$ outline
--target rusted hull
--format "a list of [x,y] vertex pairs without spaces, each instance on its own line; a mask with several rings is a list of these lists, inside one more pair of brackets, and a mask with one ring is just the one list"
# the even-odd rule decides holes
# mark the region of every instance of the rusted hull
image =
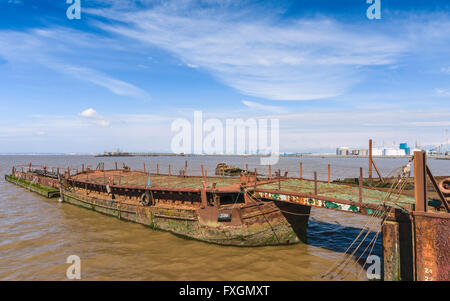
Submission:
[[450,213],[444,213],[414,212],[415,235],[416,249],[416,279],[420,281],[450,281],[450,240],[449,236],[450,230]]
[[91,196],[75,191],[63,190],[63,201],[125,220],[139,223],[160,230],[168,231],[179,236],[215,244],[235,246],[260,246],[294,244],[305,240],[307,223],[309,218],[310,206],[290,208],[296,214],[295,218],[288,216],[292,214],[281,212],[275,203],[271,202],[250,205],[227,210],[232,212],[232,220],[228,222],[219,222],[217,218],[219,210],[213,206],[202,208],[183,208],[183,206],[144,206],[136,201],[123,202],[96,196]]
[[9,175],[5,175],[5,181],[9,182],[19,186],[36,193],[47,198],[55,198],[60,195],[60,191],[54,187],[49,183],[42,180],[46,180],[39,177],[36,178],[37,181],[33,181],[33,179],[24,176],[18,177]]

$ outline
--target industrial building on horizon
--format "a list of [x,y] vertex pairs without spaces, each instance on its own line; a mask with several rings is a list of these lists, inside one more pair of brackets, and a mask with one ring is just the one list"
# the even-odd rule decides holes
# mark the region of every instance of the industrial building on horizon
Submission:
[[[390,147],[384,147],[378,148],[374,147],[372,150],[372,156],[404,156],[411,155],[414,151],[421,150],[416,148],[411,150],[407,143],[400,143],[398,146],[394,145]],[[369,149],[351,149],[345,146],[336,148],[336,155],[341,156],[369,156]]]

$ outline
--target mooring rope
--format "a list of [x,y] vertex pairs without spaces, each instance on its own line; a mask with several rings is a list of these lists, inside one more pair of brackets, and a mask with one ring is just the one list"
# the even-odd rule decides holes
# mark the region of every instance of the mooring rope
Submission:
[[[344,253],[343,258],[336,264],[331,267],[321,278],[328,276],[332,271],[336,271],[332,277],[333,278],[339,275],[344,269],[365,240],[370,232],[370,230],[365,227],[370,223],[376,218],[379,219],[377,211],[376,213],[370,216],[369,220],[363,228]],[[388,200],[392,202],[403,210],[408,211],[397,203],[400,197],[401,193],[406,185],[405,177],[410,171],[411,159],[406,165],[401,168],[401,170],[398,174],[398,180],[392,184],[388,192],[385,196],[383,200],[383,208]],[[357,263],[361,259],[368,247],[372,244],[371,251],[372,251],[382,227],[386,220],[383,216],[383,220],[380,225],[376,235],[372,239],[364,251],[360,256],[356,262]],[[356,242],[359,238],[366,230],[368,231],[362,240],[351,254],[346,254],[350,249]],[[391,199],[391,195],[395,192],[396,197],[397,196],[395,200]],[[392,205],[389,211],[385,216],[386,217],[390,214],[392,210]],[[379,216],[381,217],[386,212],[382,212]],[[364,270],[365,263],[363,267]]]

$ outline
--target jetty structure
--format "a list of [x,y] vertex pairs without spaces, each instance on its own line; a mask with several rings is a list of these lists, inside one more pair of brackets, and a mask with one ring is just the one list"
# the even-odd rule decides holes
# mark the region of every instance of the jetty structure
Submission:
[[[58,197],[62,201],[125,220],[143,224],[152,228],[168,231],[180,236],[215,244],[235,246],[258,246],[292,244],[306,241],[307,227],[311,206],[354,213],[366,217],[367,223],[340,260],[323,276],[331,278],[337,277],[361,247],[361,242],[368,238],[371,231],[369,225],[378,224],[379,229],[360,255],[370,255],[377,238],[381,235],[383,247],[383,280],[450,280],[450,205],[450,178],[445,178],[438,182],[427,165],[425,152],[415,152],[408,164],[399,168],[397,176],[388,187],[378,188],[364,183],[361,173],[357,184],[332,182],[330,178],[331,167],[328,165],[328,181],[318,181],[316,171],[313,179],[305,179],[302,175],[302,162],[299,163],[299,177],[291,177],[279,170],[272,173],[270,165],[265,176],[256,170],[250,171],[247,165],[238,176],[215,175],[209,177],[206,168],[201,167],[201,176],[188,175],[188,161],[182,170],[175,174],[169,165],[168,174],[160,173],[158,164],[154,173],[148,167],[141,170],[132,170],[125,165],[107,170],[103,163],[99,163],[96,169],[92,170],[82,165],[80,169],[75,169],[28,165],[11,167],[11,175],[5,175],[6,180],[49,198]],[[414,193],[408,195],[404,190],[410,180],[412,165],[414,165],[413,179]],[[438,197],[430,200],[428,196],[427,177]],[[372,181],[372,165],[381,177],[371,157],[370,159],[370,181]]]

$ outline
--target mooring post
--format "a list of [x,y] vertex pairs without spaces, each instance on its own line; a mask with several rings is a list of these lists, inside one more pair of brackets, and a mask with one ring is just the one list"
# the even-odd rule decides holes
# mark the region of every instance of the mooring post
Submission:
[[143,166],[144,170],[143,170],[145,174],[146,172],[146,165],[144,161]]
[[82,164],[82,173],[84,173],[84,168],[85,170],[84,165],[84,164]]
[[328,165],[328,183],[330,183],[331,170],[331,166],[329,163]]
[[299,165],[299,179],[302,180],[302,162],[300,162]]
[[159,164],[157,164],[157,175],[159,175]]
[[317,177],[317,173],[318,172],[314,171],[314,191],[315,195],[318,195],[318,188]]
[[118,170],[118,166],[116,161],[115,164],[115,170]]
[[269,171],[269,181],[271,178],[271,165],[270,164],[268,165]]
[[185,167],[184,172],[184,176],[187,177],[187,169],[188,163],[187,165],[187,160],[185,160]]
[[170,178],[171,175],[171,166],[169,163],[168,170],[168,174]]

